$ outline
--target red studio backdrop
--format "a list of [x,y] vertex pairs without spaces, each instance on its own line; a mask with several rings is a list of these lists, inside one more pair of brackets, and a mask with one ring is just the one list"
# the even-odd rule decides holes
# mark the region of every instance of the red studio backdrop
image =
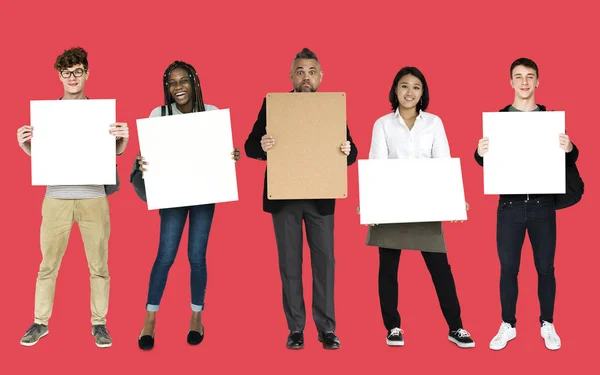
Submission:
[[[293,2],[289,1],[141,2],[112,1],[92,2],[2,2],[0,13],[3,87],[0,94],[3,111],[0,146],[4,169],[1,191],[3,256],[0,266],[0,373],[87,374],[126,373],[259,373],[263,374],[344,373],[453,373],[460,374],[591,373],[597,335],[594,326],[600,306],[597,289],[600,258],[594,232],[596,228],[598,120],[595,115],[600,61],[594,47],[598,33],[598,5],[586,0],[556,4],[546,1],[445,1]],[[239,202],[218,204],[208,245],[208,283],[203,321],[207,337],[198,348],[186,344],[190,315],[189,267],[187,259],[187,233],[171,271],[157,321],[155,349],[147,353],[137,349],[137,338],[142,328],[149,275],[158,248],[159,216],[138,199],[128,179],[138,148],[136,119],[147,117],[152,109],[163,103],[162,73],[174,59],[192,63],[199,73],[206,103],[231,110],[234,144],[242,149],[267,92],[285,92],[291,88],[288,73],[293,56],[304,47],[314,50],[321,61],[324,75],[320,91],[346,91],[348,123],[361,159],[368,158],[373,121],[390,111],[387,95],[396,71],[408,64],[422,69],[431,88],[430,112],[442,117],[453,156],[461,158],[466,195],[471,207],[468,222],[443,224],[465,325],[478,346],[462,351],[446,339],[447,331],[430,276],[418,251],[404,251],[399,272],[401,313],[406,344],[402,349],[387,347],[377,292],[378,252],[365,244],[366,227],[359,225],[357,164],[349,168],[349,198],[337,201],[335,228],[337,333],[343,346],[339,351],[325,351],[318,342],[311,312],[311,275],[308,248],[304,252],[305,299],[307,308],[306,349],[294,352],[285,349],[287,330],[283,310],[275,240],[271,218],[261,207],[265,163],[243,156],[237,165]],[[44,187],[32,187],[30,158],[21,151],[16,140],[16,128],[29,123],[29,100],[60,98],[63,88],[53,67],[56,56],[72,46],[81,46],[89,52],[90,74],[85,93],[92,98],[116,98],[118,121],[128,122],[131,132],[129,147],[117,160],[122,190],[109,198],[112,224],[109,255],[111,291],[107,326],[115,342],[110,349],[97,349],[90,332],[89,273],[79,230],[75,225],[60,269],[50,334],[33,347],[22,347],[18,341],[33,320],[35,282],[40,260],[39,235]],[[488,348],[500,324],[499,267],[495,244],[496,196],[483,196],[483,173],[472,157],[482,130],[482,111],[495,111],[512,102],[508,66],[521,55],[532,58],[541,68],[536,100],[550,109],[566,111],[567,132],[581,150],[578,165],[587,187],[583,200],[576,206],[559,212],[556,263],[557,290],[555,324],[563,345],[556,353],[545,349],[538,324],[537,276],[528,239],[523,247],[517,315],[518,337],[499,353]]]

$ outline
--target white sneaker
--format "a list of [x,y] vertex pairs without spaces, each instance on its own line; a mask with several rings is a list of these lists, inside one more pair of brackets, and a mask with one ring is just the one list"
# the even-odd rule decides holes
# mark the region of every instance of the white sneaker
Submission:
[[503,322],[501,325],[499,330],[496,336],[491,340],[490,345],[490,349],[495,350],[500,350],[504,348],[508,342],[516,337],[516,328],[511,326],[509,323]]
[[544,340],[546,347],[550,350],[558,350],[561,346],[561,342],[560,338],[557,334],[553,324],[544,320],[541,329],[541,335]]

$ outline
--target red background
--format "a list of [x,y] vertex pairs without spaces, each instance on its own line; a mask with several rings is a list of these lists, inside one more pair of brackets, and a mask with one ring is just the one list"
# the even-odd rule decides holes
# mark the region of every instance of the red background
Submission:
[[[95,374],[122,371],[126,373],[297,373],[320,372],[489,373],[589,373],[597,338],[598,287],[598,246],[593,241],[597,177],[595,168],[598,131],[595,113],[599,62],[593,35],[598,35],[597,10],[588,2],[571,1],[555,6],[546,1],[508,2],[415,1],[411,2],[284,2],[280,1],[198,2],[38,2],[0,4],[2,45],[2,132],[0,148],[5,171],[1,194],[2,222],[0,373]],[[364,246],[366,231],[355,212],[358,202],[357,165],[349,169],[349,199],[338,201],[336,213],[336,308],[341,351],[326,352],[317,341],[311,314],[310,261],[305,248],[305,296],[307,305],[306,350],[288,352],[272,221],[260,208],[265,163],[243,157],[237,166],[240,202],[218,205],[209,244],[207,308],[203,316],[207,337],[200,347],[189,347],[185,341],[189,322],[189,270],[186,253],[187,235],[170,275],[157,324],[155,350],[140,352],[136,342],[143,323],[149,274],[158,246],[159,216],[138,199],[127,179],[138,148],[135,119],[145,117],[163,101],[161,81],[164,69],[176,58],[193,64],[199,73],[206,103],[231,109],[234,143],[242,148],[266,93],[290,90],[288,71],[294,54],[306,46],[318,53],[325,75],[320,91],[346,91],[349,125],[361,158],[367,158],[373,122],[389,111],[387,93],[396,72],[404,65],[418,66],[427,77],[431,92],[430,111],[443,118],[453,157],[461,157],[467,198],[471,206],[468,223],[445,225],[450,262],[455,276],[465,324],[478,345],[473,350],[461,350],[446,340],[447,331],[430,278],[420,254],[408,250],[403,254],[400,271],[400,304],[406,343],[404,348],[386,347],[377,294],[377,249]],[[89,276],[79,230],[74,228],[60,272],[50,334],[30,349],[19,345],[20,338],[32,321],[35,281],[40,260],[39,233],[44,187],[31,187],[30,160],[17,146],[15,129],[29,122],[29,100],[59,98],[63,90],[52,64],[63,49],[78,45],[89,51],[90,74],[85,93],[94,98],[117,98],[117,120],[129,122],[132,137],[126,153],[118,159],[122,190],[110,198],[112,225],[109,263],[112,280],[108,325],[115,344],[108,351],[96,348],[90,333]],[[481,112],[497,110],[513,101],[509,80],[509,63],[522,55],[532,58],[541,66],[537,102],[567,113],[567,131],[581,150],[579,165],[587,190],[580,205],[558,213],[556,326],[564,345],[557,353],[546,350],[539,333],[536,273],[528,240],[523,249],[518,310],[518,337],[501,352],[492,352],[488,346],[501,321],[498,290],[499,266],[495,246],[495,211],[497,196],[483,196],[482,171],[471,156],[481,133]]]

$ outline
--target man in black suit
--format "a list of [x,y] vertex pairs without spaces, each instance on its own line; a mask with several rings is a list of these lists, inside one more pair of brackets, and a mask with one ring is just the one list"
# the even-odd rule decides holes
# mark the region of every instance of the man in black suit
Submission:
[[[305,223],[307,238],[310,249],[313,274],[313,316],[319,333],[318,338],[326,349],[338,349],[341,343],[335,333],[334,290],[334,219],[335,199],[295,200],[269,200],[267,196],[267,178],[265,173],[263,201],[263,210],[272,214],[278,252],[280,273],[282,281],[283,305],[290,333],[287,342],[288,349],[300,349],[304,347],[303,333],[306,317],[303,295],[302,276],[302,243],[303,239],[302,220]],[[291,81],[295,92],[316,92],[322,80],[323,74],[319,61],[313,52],[305,48],[295,56],[290,74]],[[266,133],[266,98],[252,130],[245,144],[245,152],[248,157],[260,160],[267,160],[268,150],[275,146],[275,140]],[[347,157],[347,165],[351,165],[357,160],[357,151],[347,127],[347,140],[340,145],[340,149]]]

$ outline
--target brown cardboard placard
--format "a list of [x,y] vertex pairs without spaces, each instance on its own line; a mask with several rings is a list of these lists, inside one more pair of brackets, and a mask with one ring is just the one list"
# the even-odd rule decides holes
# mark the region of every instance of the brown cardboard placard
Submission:
[[275,139],[275,145],[268,151],[267,170],[268,200],[290,199],[331,199],[347,197],[347,156],[339,149],[346,140],[346,93],[314,93],[268,93],[266,99],[267,133]]

